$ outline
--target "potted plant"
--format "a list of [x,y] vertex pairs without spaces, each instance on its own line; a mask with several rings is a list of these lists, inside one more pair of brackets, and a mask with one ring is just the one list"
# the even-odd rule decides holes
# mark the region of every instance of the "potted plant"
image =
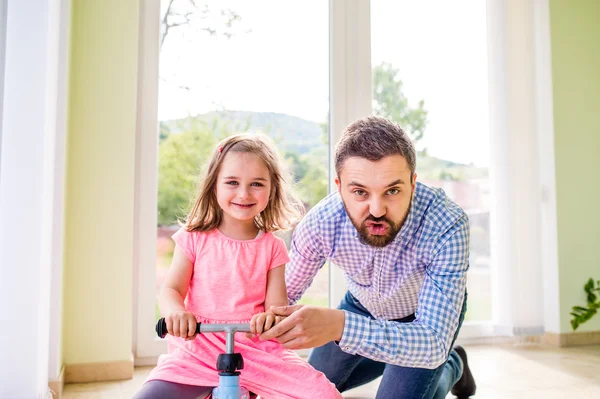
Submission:
[[593,317],[600,308],[600,300],[598,300],[598,296],[600,293],[600,280],[596,281],[596,285],[591,277],[583,287],[587,297],[587,307],[579,306],[573,306],[571,314],[573,317],[571,324],[574,331],[581,325]]

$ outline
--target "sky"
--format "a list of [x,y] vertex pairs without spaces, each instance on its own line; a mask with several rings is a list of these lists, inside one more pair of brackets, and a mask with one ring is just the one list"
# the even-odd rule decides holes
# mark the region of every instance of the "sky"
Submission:
[[[317,122],[324,122],[328,113],[329,70],[328,40],[329,8],[327,0],[223,0],[206,2],[214,11],[228,6],[243,18],[233,26],[231,39],[218,34],[213,36],[189,27],[171,29],[161,51],[159,101],[159,119],[174,119],[218,109],[284,113]],[[473,163],[478,166],[489,166],[489,151],[486,12],[484,0],[463,0],[450,2],[443,0],[371,0],[371,61],[374,66],[386,61],[398,69],[405,94],[412,105],[424,99],[429,121],[422,143],[431,155],[461,163]],[[216,12],[209,14],[204,23],[222,27],[222,17]],[[186,86],[190,90],[183,90],[178,86]]]

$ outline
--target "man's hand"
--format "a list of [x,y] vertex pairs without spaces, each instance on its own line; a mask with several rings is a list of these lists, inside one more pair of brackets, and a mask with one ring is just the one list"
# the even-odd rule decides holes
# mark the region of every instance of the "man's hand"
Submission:
[[302,305],[272,307],[268,310],[277,316],[286,317],[281,322],[259,336],[261,340],[277,339],[283,346],[289,349],[298,349],[318,347],[334,340],[340,340],[342,336],[345,319],[345,315],[343,311],[312,306]]

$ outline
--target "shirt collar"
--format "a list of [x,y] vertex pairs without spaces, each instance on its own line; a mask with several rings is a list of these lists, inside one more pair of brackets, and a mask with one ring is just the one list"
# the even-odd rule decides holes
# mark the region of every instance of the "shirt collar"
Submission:
[[419,218],[418,212],[419,210],[418,203],[420,199],[420,194],[419,194],[421,190],[420,183],[417,183],[413,197],[410,205],[409,212],[405,221],[399,232],[393,241],[398,242],[402,242],[404,247],[409,241],[412,237],[418,226],[418,222]]

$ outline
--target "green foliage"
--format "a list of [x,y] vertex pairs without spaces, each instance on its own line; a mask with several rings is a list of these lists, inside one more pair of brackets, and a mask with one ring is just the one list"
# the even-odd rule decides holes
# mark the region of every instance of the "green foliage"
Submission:
[[314,148],[307,154],[299,155],[295,154],[287,159],[294,160],[292,172],[294,176],[294,181],[296,184],[296,189],[300,198],[309,210],[328,194],[328,147],[324,145]]
[[218,141],[234,133],[243,131],[248,129],[248,125],[240,121],[234,122],[217,118],[203,120],[196,118],[190,117],[182,120],[161,123],[160,130],[159,150],[158,209],[158,225],[165,225],[173,224],[185,217],[191,201],[196,194],[198,181],[203,167]]
[[582,324],[592,318],[600,307],[600,302],[597,294],[600,294],[600,280],[596,281],[596,287],[594,281],[591,277],[584,286],[584,290],[586,294],[587,303],[587,307],[577,306],[573,306],[570,314],[574,317],[571,321],[571,325],[574,331]]
[[289,151],[285,153],[284,157],[287,163],[288,170],[292,176],[294,185],[296,184],[305,177],[310,167],[310,166],[305,156],[304,158],[301,154],[294,152]]
[[298,195],[305,204],[310,208],[317,204],[321,199],[325,197],[328,193],[327,172],[326,165],[318,164],[313,164],[313,165],[299,182],[297,186]]
[[158,221],[159,225],[173,224],[184,217],[190,201],[196,191],[196,187],[202,166],[216,144],[216,139],[212,131],[204,126],[196,125],[196,127],[176,134],[169,134],[161,143],[159,147],[158,211]]
[[399,70],[395,68],[389,63],[384,62],[373,68],[373,113],[375,115],[389,119],[403,127],[415,144],[422,139],[427,122],[427,112],[424,107],[424,100],[419,101],[417,107],[413,108],[409,106],[408,101],[402,90],[402,82],[398,76]]

